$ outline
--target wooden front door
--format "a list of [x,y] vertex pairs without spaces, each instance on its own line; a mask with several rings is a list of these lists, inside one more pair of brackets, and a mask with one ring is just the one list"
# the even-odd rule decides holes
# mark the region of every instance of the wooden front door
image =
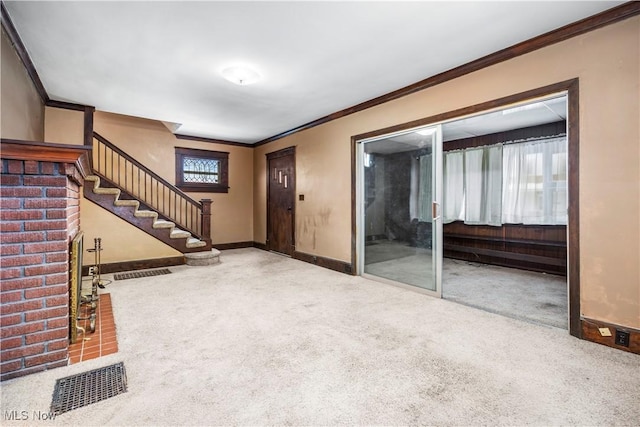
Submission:
[[267,246],[269,250],[292,256],[294,251],[295,197],[295,148],[291,147],[277,152],[267,154],[268,171],[267,200]]

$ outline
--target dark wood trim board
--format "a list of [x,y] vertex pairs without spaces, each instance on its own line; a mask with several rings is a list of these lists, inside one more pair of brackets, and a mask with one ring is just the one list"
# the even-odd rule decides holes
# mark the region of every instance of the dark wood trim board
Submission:
[[[128,271],[174,266],[186,264],[184,256],[177,256],[175,257],[170,257],[154,259],[127,261],[103,264],[101,273],[105,274]],[[248,241],[244,242],[238,242],[212,245],[215,249],[222,250],[236,249],[254,247],[260,249],[266,249],[263,244],[257,242]],[[88,271],[89,265],[83,267],[83,276],[88,275]]]
[[[181,265],[185,264],[185,256],[176,256],[174,257],[168,257],[155,259],[151,259],[119,262],[102,264],[100,273],[105,274],[121,272],[157,268]],[[82,276],[88,276],[88,270],[91,265],[82,266]]]
[[341,273],[352,274],[353,269],[351,264],[346,262],[320,256],[308,254],[303,252],[298,251],[294,251],[293,258],[297,260],[303,261],[309,263],[333,270]]
[[93,141],[94,119],[95,107],[88,106],[84,106],[84,146],[93,146]]
[[18,56],[22,62],[43,103],[45,104],[49,101],[49,97],[30,57],[17,31],[3,2],[0,2],[1,16],[1,23],[7,34]]
[[255,246],[255,242],[249,241],[246,241],[242,242],[224,243],[216,244],[212,244],[212,247],[218,250],[228,250],[233,249],[250,248]]
[[236,146],[248,148],[253,148],[253,145],[248,143],[244,143],[232,141],[215,139],[203,137],[193,136],[181,134],[173,134],[177,139],[186,140],[196,141],[210,143],[226,145]]
[[631,1],[603,12],[514,45],[418,82],[392,92],[323,117],[257,142],[255,146],[267,144],[291,135],[367,109],[411,94],[497,64],[591,31],[629,18],[640,14],[640,2]]
[[568,233],[567,241],[568,261],[567,271],[569,291],[569,330],[571,335],[582,338],[582,329],[580,325],[580,232],[579,209],[579,188],[580,184],[579,175],[579,150],[580,146],[579,103],[579,84],[578,79],[574,79],[567,87],[568,95],[568,122],[567,126],[568,136]]
[[64,109],[84,112],[88,108],[93,108],[95,107],[90,107],[86,105],[68,102],[63,101],[51,100],[46,101],[46,106]]
[[569,331],[572,336],[581,337],[582,333],[580,322],[580,253],[579,230],[579,83],[577,78],[523,92],[471,106],[402,124],[397,125],[353,136],[351,140],[352,174],[352,219],[352,258],[351,263],[355,267],[357,262],[356,197],[356,153],[358,141],[416,127],[428,125],[509,105],[566,91],[568,95],[568,152],[569,173],[568,179],[569,193],[569,234],[567,244],[568,255],[569,297]]
[[[333,259],[316,255],[313,255],[298,251],[294,251],[292,258],[298,260],[336,271],[342,273],[353,274],[353,269],[351,264],[346,262]],[[270,251],[269,250],[266,244],[253,241],[253,247],[266,251]]]
[[[640,354],[640,330],[635,329],[586,318],[580,319],[582,331],[582,338],[586,340],[621,350],[637,354]],[[630,338],[628,347],[615,344],[615,339],[616,331],[624,331],[628,333]],[[609,328],[611,336],[604,336],[600,333],[599,328]]]
[[254,240],[253,244],[253,248],[254,247],[258,249],[268,251],[267,245],[266,243],[256,242]]

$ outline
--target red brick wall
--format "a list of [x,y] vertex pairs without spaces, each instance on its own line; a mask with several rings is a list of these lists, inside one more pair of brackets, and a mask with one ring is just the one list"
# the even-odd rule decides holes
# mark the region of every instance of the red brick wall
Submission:
[[74,165],[45,162],[10,160],[3,159],[0,181],[0,264],[1,268],[0,287],[0,381],[67,364],[68,353],[69,303],[68,287],[69,277],[69,242],[79,229],[79,186],[67,176],[73,176]]
[[67,234],[69,237],[69,242],[80,230],[80,212],[79,208],[80,186],[75,182],[71,180],[67,180],[67,186],[66,190],[67,202],[66,214],[67,226]]

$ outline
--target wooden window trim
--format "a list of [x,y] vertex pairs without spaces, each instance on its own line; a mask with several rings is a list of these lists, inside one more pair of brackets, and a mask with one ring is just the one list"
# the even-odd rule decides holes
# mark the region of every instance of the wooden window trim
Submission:
[[[214,151],[176,147],[175,150],[176,172],[176,186],[182,190],[188,192],[228,193],[228,162],[229,152],[224,152]],[[220,161],[220,182],[217,184],[195,183],[184,183],[183,159],[185,156]]]

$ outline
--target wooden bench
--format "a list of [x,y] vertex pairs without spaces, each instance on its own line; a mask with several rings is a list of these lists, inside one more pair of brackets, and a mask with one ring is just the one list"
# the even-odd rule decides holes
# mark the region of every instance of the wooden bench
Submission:
[[[475,236],[455,234],[445,234],[443,248],[446,257],[491,264],[557,274],[566,275],[567,260],[566,255],[566,243],[562,242],[481,236]],[[522,252],[522,248],[534,249],[538,252],[552,252],[556,255],[545,255],[526,253]]]

